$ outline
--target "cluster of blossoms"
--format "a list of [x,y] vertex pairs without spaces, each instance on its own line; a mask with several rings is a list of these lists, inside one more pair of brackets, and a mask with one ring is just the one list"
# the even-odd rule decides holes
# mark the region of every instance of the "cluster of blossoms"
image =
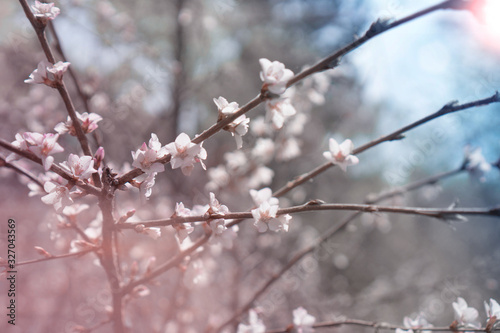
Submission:
[[[242,137],[248,132],[248,128],[250,120],[245,115],[241,115],[234,120],[223,128],[225,130],[231,133],[235,138],[238,149],[242,148]],[[238,111],[239,107],[238,103],[234,102],[229,103],[224,97],[221,97],[212,99],[218,108],[218,122],[230,116]]]
[[196,144],[192,143],[188,135],[182,132],[176,139],[175,142],[170,143],[165,146],[162,146],[156,134],[152,133],[148,145],[144,142],[140,148],[136,151],[131,151],[133,160],[132,166],[141,169],[145,174],[144,179],[139,184],[139,188],[143,196],[147,198],[151,195],[152,189],[155,183],[155,177],[157,173],[165,170],[164,164],[157,161],[169,154],[171,157],[170,162],[173,169],[181,168],[184,175],[190,175],[195,163],[200,162],[203,168],[206,168],[202,160],[206,159],[207,155],[206,151],[201,144]]
[[[261,67],[260,77],[263,82],[263,90],[267,90],[273,94],[280,95],[286,91],[288,82],[293,78],[294,74],[291,70],[285,68],[283,63],[276,61],[271,62],[270,60],[263,58],[259,60]],[[266,101],[266,118],[271,121],[275,129],[281,129],[286,119],[296,114],[296,110],[291,103],[289,97],[279,96],[278,97],[270,99]]]
[[[463,298],[459,297],[456,302],[452,303],[453,307],[456,321],[460,327],[473,328],[480,328],[481,326],[480,322],[478,319],[479,313],[474,307],[469,307],[467,303]],[[500,306],[496,300],[490,298],[489,302],[484,301],[485,310],[487,317],[487,326],[492,325],[490,326],[495,327],[500,321]]]
[[[227,206],[221,204],[216,198],[214,193],[210,192],[209,197],[209,204],[204,206],[200,205],[195,205],[191,210],[185,207],[182,202],[176,204],[175,211],[171,218],[179,217],[204,216],[207,214],[212,215],[224,215],[230,212]],[[236,237],[238,229],[237,225],[227,229],[225,218],[215,218],[208,221],[209,226],[212,230],[211,244],[220,244],[226,248],[232,248],[232,242]],[[191,223],[177,223],[173,225],[176,230],[176,237],[181,245],[195,229]]]
[[[72,203],[73,201],[71,197],[72,194],[76,195],[79,191],[70,192],[74,185],[74,183],[70,183],[62,178],[57,181],[48,181],[44,183],[44,190],[48,193],[41,198],[44,203],[49,205],[53,205],[58,213],[62,212],[64,208]],[[60,163],[60,166],[72,176],[77,181],[88,182],[91,175],[97,171],[94,167],[94,159],[90,156],[79,156],[74,154],[70,154],[67,161]]]
[[[302,89],[296,92],[294,87],[286,88],[289,81],[293,76],[292,72],[286,69],[282,63],[276,61],[272,62],[266,59],[261,59],[261,77],[264,82],[263,89],[275,93],[282,93],[278,96],[269,93],[266,100],[266,116],[259,116],[252,120],[250,127],[252,134],[257,137],[253,148],[234,152],[229,152],[224,155],[225,163],[219,165],[208,170],[209,181],[206,186],[207,191],[217,191],[224,188],[236,189],[242,193],[251,189],[269,185],[274,177],[274,171],[266,166],[274,160],[279,161],[288,161],[300,155],[302,142],[299,137],[303,132],[308,119],[307,115],[303,112],[297,113],[291,103],[292,99],[301,106],[301,110],[309,110],[313,104],[325,103],[323,95],[330,85],[330,76],[324,73],[319,74],[304,80],[303,85],[306,85],[307,94],[301,94]],[[223,98],[213,99],[219,110],[219,121],[238,111],[238,104],[234,102],[229,103]],[[236,119],[227,130],[233,133],[237,141],[237,146],[241,148],[241,134],[246,133],[246,118],[241,118]]]
[[[481,329],[481,324],[478,319],[479,313],[474,307],[469,307],[466,301],[462,298],[458,297],[456,302],[452,302],[455,318],[455,322],[450,326],[455,329],[462,328]],[[424,328],[431,328],[434,326],[429,323],[422,314],[417,315],[415,319],[406,316],[403,321],[403,325],[405,329],[396,328],[396,333],[413,333],[416,331],[425,333],[431,331]],[[495,328],[500,321],[500,306],[496,300],[490,298],[489,302],[484,302],[485,310],[487,316],[486,327]]]
[[54,64],[53,64],[46,60],[42,60],[38,65],[36,69],[30,74],[29,78],[24,81],[25,83],[36,84],[44,84],[50,87],[54,88],[58,85],[62,83],[62,79],[64,74],[67,70],[70,64],[69,62],[64,62],[60,61]]
[[[315,317],[307,313],[307,312],[303,307],[299,307],[293,311],[293,324],[294,332],[303,333],[313,333],[314,331],[313,325],[314,325],[316,321]],[[249,325],[241,323],[237,327],[237,333],[263,333],[267,330],[261,319],[258,318],[258,310],[252,308],[249,312]]]
[[[24,133],[15,135],[16,140],[12,142],[12,145],[17,148],[24,151],[28,151],[32,153],[42,160],[42,163],[46,171],[50,169],[54,161],[52,154],[59,153],[64,151],[63,147],[57,143],[60,134],[49,133],[45,134],[30,132],[26,132]],[[14,153],[7,157],[8,162],[19,159],[21,157]]]
[[348,166],[355,165],[359,163],[359,159],[355,156],[351,154],[354,149],[354,146],[351,140],[347,139],[340,144],[338,144],[336,140],[330,137],[329,144],[329,151],[324,152],[323,155],[327,160],[334,164],[339,166],[345,172]]
[[283,231],[288,232],[289,224],[292,218],[289,214],[277,216],[277,213],[279,209],[279,199],[272,196],[272,192],[270,188],[264,188],[258,191],[256,190],[250,190],[250,194],[257,208],[250,210],[255,221],[254,224],[260,233],[268,230],[268,229],[276,232]]
[[[81,126],[84,133],[87,134],[92,132],[98,128],[97,123],[102,120],[101,116],[95,113],[89,113],[85,112],[81,114],[77,111],[76,113],[77,118],[82,122]],[[57,133],[61,134],[68,133],[73,136],[76,136],[76,131],[74,127],[72,119],[68,116],[66,122],[61,122],[56,125],[54,129]]]

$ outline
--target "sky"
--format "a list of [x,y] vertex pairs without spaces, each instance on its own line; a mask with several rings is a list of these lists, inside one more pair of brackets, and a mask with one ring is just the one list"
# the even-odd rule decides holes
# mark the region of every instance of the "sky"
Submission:
[[[363,96],[369,105],[380,105],[379,135],[384,134],[436,111],[450,101],[457,100],[462,103],[491,96],[500,88],[500,41],[500,0],[489,1],[485,12],[487,20],[481,21],[479,15],[475,16],[470,12],[450,10],[435,12],[387,32],[366,43],[349,56],[363,85]],[[387,172],[393,174],[419,152],[419,147],[430,142],[433,146],[429,153],[421,153],[420,163],[432,169],[438,168],[451,169],[460,164],[462,157],[461,150],[466,144],[481,148],[488,161],[496,161],[500,157],[499,104],[446,116],[408,134],[409,142],[385,144],[373,153],[391,163]],[[372,22],[379,17],[400,18],[437,3],[436,1],[391,1],[367,0],[361,9]],[[405,182],[405,177],[386,179],[392,185]],[[433,139],[440,131],[445,134],[444,139]]]

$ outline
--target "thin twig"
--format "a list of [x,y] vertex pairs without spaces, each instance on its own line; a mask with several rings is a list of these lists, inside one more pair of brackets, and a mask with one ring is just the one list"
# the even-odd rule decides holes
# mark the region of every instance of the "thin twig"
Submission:
[[[474,107],[489,105],[490,104],[500,102],[500,94],[497,92],[490,97],[462,104],[448,104],[444,106],[436,112],[399,129],[391,133],[369,142],[361,146],[353,151],[353,154],[358,154],[367,150],[384,142],[398,140],[403,138],[402,134],[406,132],[441,116]],[[327,162],[304,174],[297,177],[275,192],[274,191],[273,196],[278,197],[282,196],[290,191],[294,188],[306,182],[334,166],[332,162]]]
[[[99,195],[100,191],[98,188],[90,184],[81,181],[77,181],[70,175],[59,166],[54,163],[49,170],[55,173],[77,186],[84,190],[90,194]],[[6,149],[32,161],[38,164],[43,165],[42,160],[34,154],[29,151],[22,150],[14,146],[10,143],[5,140],[0,138],[0,146]]]
[[70,253],[59,255],[51,255],[50,257],[46,257],[38,259],[29,260],[17,263],[16,262],[16,266],[26,265],[31,264],[43,262],[51,260],[75,257],[81,256],[88,253],[93,252],[99,249],[97,246],[96,248],[84,250],[82,251]]
[[[76,73],[70,65],[68,71],[73,81],[76,88],[78,94],[83,103],[85,110],[90,114],[92,111],[90,105],[88,101],[88,97],[83,91],[80,83],[77,77]],[[49,21],[48,24],[50,31],[53,36],[55,41],[55,45],[56,49],[62,57],[63,61],[68,61],[62,48],[60,40],[55,28],[53,22]],[[101,184],[99,176],[97,172],[91,175],[94,183],[97,187],[101,187]],[[89,147],[89,152],[83,152],[87,155],[92,156],[88,142],[85,145],[85,147]],[[98,146],[99,144],[97,136],[94,130],[94,138]],[[70,117],[75,124],[75,122],[70,113]]]
[[[244,313],[248,311],[259,297],[263,294],[289,270],[305,257],[315,251],[325,242],[347,226],[352,221],[363,213],[360,211],[349,216],[340,223],[333,226],[322,234],[313,244],[296,253],[291,260],[276,273],[271,276],[264,285],[261,286],[245,304],[233,314],[233,316],[226,321],[220,326],[217,331],[235,321]],[[433,184],[459,172],[457,170],[464,171],[462,165],[460,168],[446,172],[411,183],[396,190],[383,193],[375,197],[366,200],[365,202],[376,203],[394,196],[402,194],[422,187],[426,185]]]
[[7,162],[5,158],[1,156],[0,157],[0,166],[3,166],[11,169],[20,174],[25,176],[34,182],[43,189],[43,185],[35,175],[34,175],[30,172],[14,164]]
[[[316,64],[304,70],[296,75],[288,82],[287,86],[289,87],[309,76],[317,72],[336,67],[341,57],[355,49],[370,39],[382,33],[395,27],[440,9],[447,9],[449,8],[460,9],[457,3],[462,3],[464,0],[449,0],[416,13],[394,22],[383,26],[373,24],[363,37],[356,40],[334,53],[326,57]],[[225,118],[215,124],[194,138],[192,142],[198,144],[209,138],[231,122],[242,115],[261,104],[268,96],[261,93],[232,115]],[[136,168],[121,176],[118,180],[118,186],[130,181],[143,173],[140,169]],[[164,164],[170,162],[170,156],[168,155],[156,161]]]
[[[453,209],[410,207],[382,206],[370,204],[353,204],[331,203],[325,203],[314,200],[301,205],[278,209],[277,216],[288,214],[300,213],[312,211],[356,211],[368,213],[391,213],[417,215],[435,218],[445,220],[457,220],[459,215],[474,215],[500,217],[500,206],[485,208],[461,208]],[[174,217],[166,219],[136,222],[119,224],[116,227],[120,229],[133,229],[138,226],[151,227],[156,227],[169,226],[177,224],[206,221],[217,219],[231,220],[236,219],[240,220],[253,218],[252,212],[231,212],[224,214],[208,214],[196,216],[182,217]]]
[[212,233],[208,232],[206,234],[193,244],[193,245],[187,249],[181,252],[151,272],[146,276],[140,279],[132,281],[121,289],[121,294],[125,295],[129,293],[137,286],[147,283],[153,279],[166,272],[172,268],[178,266],[186,257],[190,255],[208,241]]
[[315,73],[336,67],[340,62],[341,58],[374,37],[403,24],[421,17],[438,10],[447,9],[462,9],[462,6],[458,5],[464,2],[463,0],[449,0],[417,12],[394,22],[390,23],[379,20],[373,23],[366,33],[361,37],[355,40],[349,44],[310,67],[297,74],[288,82],[287,87],[291,86],[303,79]]
[[[353,319],[345,319],[343,320],[333,321],[316,323],[311,327],[315,328],[339,327],[344,326],[353,326],[370,327],[377,331],[380,330],[387,330],[394,331],[398,329],[405,331],[409,330],[411,328],[400,325],[395,325],[387,323],[381,322],[377,322]],[[449,332],[488,332],[487,328],[453,328],[449,326],[447,327],[416,327],[412,330],[419,331]],[[283,329],[267,330],[266,333],[287,333],[292,332],[287,328]],[[490,331],[499,331],[500,327],[494,329]]]
[[[75,129],[75,133],[85,155],[93,156],[90,149],[88,142],[79,120],[76,115],[76,112],[70,96],[64,83],[62,82],[56,84],[56,88],[59,92],[63,100],[69,115],[73,123]],[[55,65],[56,60],[48,42],[44,31],[46,26],[35,17],[30,8],[26,0],[19,0],[26,16],[32,25],[40,42],[48,61]]]

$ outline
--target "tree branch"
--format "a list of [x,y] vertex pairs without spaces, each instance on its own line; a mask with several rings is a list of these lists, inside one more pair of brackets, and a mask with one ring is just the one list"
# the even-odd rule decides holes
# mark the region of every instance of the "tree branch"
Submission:
[[22,262],[16,263],[16,266],[26,265],[31,264],[43,262],[51,260],[75,257],[81,256],[88,253],[93,252],[99,249],[97,246],[95,249],[90,249],[77,252],[70,253],[58,255],[52,255],[49,257],[24,261]]
[[[98,195],[101,191],[96,187],[88,183],[84,183],[81,181],[75,181],[75,179],[60,167],[54,163],[49,170],[55,173],[82,189],[91,194]],[[32,153],[31,152],[22,150],[14,146],[10,143],[0,138],[0,146],[6,149],[32,161],[38,164],[43,165],[42,160]]]
[[197,241],[189,248],[181,252],[159,267],[151,272],[146,276],[140,279],[132,281],[121,289],[121,294],[125,295],[129,293],[136,287],[142,284],[148,283],[148,282],[166,272],[172,268],[178,266],[186,257],[190,255],[196,250],[207,242],[211,236],[211,232],[207,232],[206,234]]
[[[92,156],[89,144],[81,126],[80,121],[77,117],[75,109],[71,100],[71,98],[63,82],[57,84],[56,88],[59,92],[63,100],[74,127],[77,138],[85,155]],[[32,12],[26,0],[19,0],[26,16],[32,25],[40,42],[48,61],[55,65],[56,61],[45,34],[45,29],[46,25],[39,21]]]
[[[391,133],[369,142],[361,146],[353,151],[353,154],[358,154],[387,141],[399,140],[403,138],[402,134],[432,120],[447,114],[475,107],[487,105],[494,103],[500,102],[500,95],[497,91],[495,94],[487,98],[474,101],[462,104],[448,103],[436,112],[399,129]],[[306,182],[334,166],[332,162],[327,162],[306,173],[295,178],[295,180],[289,182],[283,187],[273,193],[273,196],[278,197],[282,196],[294,188]]]

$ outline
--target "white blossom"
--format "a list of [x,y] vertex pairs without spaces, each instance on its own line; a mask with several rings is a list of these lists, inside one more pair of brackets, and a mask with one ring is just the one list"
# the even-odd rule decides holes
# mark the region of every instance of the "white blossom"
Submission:
[[346,171],[347,166],[355,165],[359,163],[359,159],[355,156],[351,154],[354,148],[353,144],[351,140],[347,139],[339,145],[335,139],[330,138],[329,143],[329,151],[324,152],[323,156],[332,163],[337,165],[344,171]]
[[478,311],[474,308],[468,306],[466,301],[462,298],[458,296],[457,301],[452,303],[455,314],[455,318],[460,325],[471,327],[481,327],[477,320],[478,316]]
[[276,98],[267,100],[265,105],[266,109],[266,116],[267,120],[272,122],[274,129],[281,129],[283,126],[286,119],[296,114],[296,110],[291,103],[289,98]]
[[[85,112],[81,114],[77,111],[76,113],[77,118],[82,121],[81,125],[83,132],[87,134],[92,132],[98,128],[98,122],[102,120],[101,116],[95,113],[89,113]],[[61,122],[56,125],[54,129],[57,133],[62,134],[69,132],[69,135],[76,136],[76,131],[74,127],[72,119],[68,116],[66,122]]]
[[412,317],[405,316],[403,320],[403,326],[408,329],[404,329],[406,330],[400,329],[401,328],[396,329],[396,333],[412,333],[415,331],[412,329],[418,329],[419,332],[424,333],[430,333],[430,331],[426,330],[421,330],[421,328],[430,328],[434,326],[428,322],[425,318],[422,313],[418,315],[417,315],[415,319],[410,318]]
[[299,156],[300,156],[301,151],[300,147],[300,143],[297,139],[293,137],[288,137],[290,138],[286,138],[281,142],[280,147],[277,151],[276,159],[280,161],[288,161]]
[[146,200],[150,197],[152,193],[152,189],[155,184],[155,177],[157,173],[155,172],[151,172],[153,173],[146,174],[146,178],[140,183],[139,190],[142,198]]
[[270,125],[265,119],[263,116],[259,116],[252,120],[252,123],[250,127],[252,134],[253,134],[258,137],[259,137],[272,134],[272,129]]
[[38,19],[45,23],[49,20],[53,20],[60,14],[60,10],[57,6],[56,8],[54,3],[43,3],[39,1],[35,1],[35,4],[31,6],[34,16]]
[[496,320],[500,320],[500,306],[498,302],[494,299],[490,298],[489,303],[485,302],[484,303],[486,312],[488,319],[494,316],[498,319]]
[[51,63],[46,60],[42,60],[38,65],[36,69],[30,74],[29,78],[24,81],[25,83],[34,84],[44,84],[51,87],[55,87],[62,82],[63,75],[66,71],[70,64],[69,62],[62,62],[60,61],[54,64]]
[[255,221],[254,225],[260,233],[269,230],[277,232],[282,230],[286,232],[288,230],[291,217],[289,214],[277,216],[277,212],[280,207],[276,204],[271,204],[267,201],[264,201],[258,208],[251,210],[252,215]]
[[[223,128],[225,130],[231,133],[235,138],[237,145],[237,149],[240,149],[242,146],[242,137],[248,132],[248,128],[250,120],[245,115],[241,115]],[[222,120],[238,111],[239,107],[238,103],[234,102],[229,103],[224,97],[221,97],[212,99],[218,108],[219,115],[218,117],[218,121]]]
[[[209,208],[208,212],[211,214],[224,214],[222,215],[229,213],[229,210],[227,206],[223,205],[221,205],[217,199],[215,197],[214,193],[210,192],[210,199]],[[216,219],[210,220],[210,226],[212,229],[213,233],[219,235],[223,233],[227,228],[225,224],[225,220],[223,218],[221,219]]]
[[[194,228],[191,223],[178,223],[173,225],[174,229],[176,229],[176,237],[178,240],[181,245],[183,242],[188,236],[190,234],[194,231]],[[173,216],[174,217],[178,216],[179,217],[184,217],[191,216],[191,212],[188,208],[187,209],[181,201],[180,203],[176,203],[176,207]]]
[[260,78],[265,83],[263,88],[267,88],[271,93],[278,94],[282,94],[286,90],[286,86],[289,80],[293,78],[294,74],[291,70],[285,68],[284,64],[280,62],[276,61],[271,62],[271,61],[265,58],[261,58],[259,62],[261,66]]
[[279,203],[279,199],[275,197],[272,196],[272,190],[268,187],[264,188],[261,188],[263,189],[257,191],[257,190],[252,189],[249,191],[253,201],[254,201],[255,205],[260,206],[263,202],[267,202],[271,205],[278,205]]
[[147,235],[155,240],[157,240],[161,235],[161,231],[160,227],[144,227],[146,228],[142,228],[141,233]]
[[213,233],[212,236],[209,241],[212,245],[221,245],[223,248],[227,249],[231,249],[233,245],[233,241],[237,238],[237,233],[239,230],[239,226],[235,225],[230,228],[226,227],[224,231],[221,233]]
[[166,147],[161,147],[161,143],[160,143],[156,134],[152,133],[151,138],[147,146],[145,142],[136,152],[132,152],[133,161],[132,166],[139,168],[144,172],[148,174],[160,172],[164,172],[165,168],[163,164],[156,161],[160,158],[164,157],[167,153]]
[[49,181],[44,183],[44,190],[48,193],[41,198],[42,202],[49,205],[53,205],[55,209],[58,213],[63,211],[65,207],[72,204],[73,200],[71,199],[69,190],[67,186],[58,184],[51,181]]
[[269,163],[273,158],[276,146],[274,141],[269,138],[259,138],[256,142],[254,147],[251,152],[253,158],[264,164]]
[[217,167],[211,168],[207,171],[208,177],[210,181],[206,184],[205,188],[210,191],[215,191],[228,185],[231,179],[231,178],[227,171],[225,166],[223,165],[218,165]]
[[293,311],[293,317],[294,327],[296,328],[297,332],[298,333],[310,333],[314,332],[314,330],[313,326],[315,322],[316,318],[309,314],[308,314],[306,310],[302,307],[299,307]]
[[187,287],[201,287],[207,285],[209,281],[209,273],[203,261],[199,259],[191,261],[184,274],[184,282]]
[[271,169],[265,166],[261,165],[256,168],[252,173],[248,180],[247,185],[248,188],[256,188],[261,186],[262,185],[267,185],[271,183],[274,176],[274,171]]
[[237,329],[237,333],[264,333],[266,330],[266,328],[262,321],[258,317],[257,312],[253,309],[252,308],[249,312],[249,323],[250,324],[246,325],[242,323],[239,324]]
[[491,164],[487,162],[485,158],[482,153],[481,148],[471,149],[469,145],[464,148],[465,154],[465,167],[471,176],[476,178],[483,182],[486,180],[485,176],[491,169]]
[[171,158],[170,162],[172,167],[172,169],[181,168],[183,174],[189,176],[196,162],[200,162],[200,163],[205,170],[206,168],[202,160],[205,160],[207,157],[207,153],[201,144],[196,144],[192,143],[188,135],[184,133],[182,133],[176,138],[175,142],[170,143],[167,145],[165,147],[168,153],[171,154]]

